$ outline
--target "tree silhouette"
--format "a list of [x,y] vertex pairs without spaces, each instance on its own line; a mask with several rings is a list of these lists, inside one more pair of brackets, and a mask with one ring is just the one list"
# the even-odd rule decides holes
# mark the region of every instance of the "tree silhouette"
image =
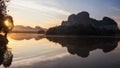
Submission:
[[12,63],[13,55],[11,51],[11,48],[7,47],[8,41],[8,39],[2,35],[0,33],[0,65],[2,65],[6,68],[8,68]]
[[[5,33],[5,36],[7,36],[7,34],[13,27],[14,26],[12,17],[7,14],[7,5],[9,1],[10,3],[10,0],[0,0],[0,33],[1,31]],[[7,20],[7,23],[4,22]]]

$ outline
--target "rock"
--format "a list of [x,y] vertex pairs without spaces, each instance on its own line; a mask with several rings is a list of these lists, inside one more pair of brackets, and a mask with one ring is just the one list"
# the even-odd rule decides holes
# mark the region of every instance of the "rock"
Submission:
[[106,25],[116,25],[117,27],[117,23],[112,19],[108,17],[104,17],[102,21],[103,24]]
[[113,35],[120,32],[117,24],[114,20],[108,17],[104,17],[103,20],[98,20],[91,18],[89,13],[84,11],[85,12],[81,12],[77,14],[73,14],[69,16],[67,21],[63,21],[61,25],[57,27],[50,28],[47,33],[49,34],[53,33],[51,34],[57,34],[55,35],[59,34],[63,34],[62,35],[66,34],[71,35],[87,35],[85,34],[90,35]]
[[104,17],[103,20],[98,21],[98,20],[91,18],[90,17],[89,13],[84,11],[85,12],[81,12],[77,14],[78,15],[73,14],[68,17],[68,21],[63,21],[61,25],[62,26],[69,26],[78,25],[91,26],[94,28],[100,29],[113,30],[118,30],[120,29],[116,26],[118,26],[116,22],[112,19],[108,17]]
[[86,19],[89,19],[90,17],[89,13],[84,11],[85,12],[81,12],[77,14],[77,17],[80,19],[84,19],[82,20]]

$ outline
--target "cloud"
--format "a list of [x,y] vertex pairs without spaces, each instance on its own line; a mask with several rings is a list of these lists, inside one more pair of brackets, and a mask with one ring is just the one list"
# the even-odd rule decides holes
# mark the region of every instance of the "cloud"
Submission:
[[119,11],[120,13],[120,8],[113,6],[112,5],[111,9],[117,11]]
[[56,13],[64,15],[70,15],[72,13],[69,13],[69,12],[58,8],[45,5],[40,4],[36,4],[35,1],[28,0],[30,1],[26,0],[24,1],[16,0],[12,0],[11,4],[15,6],[20,6],[21,7],[28,8],[39,11],[47,12]]

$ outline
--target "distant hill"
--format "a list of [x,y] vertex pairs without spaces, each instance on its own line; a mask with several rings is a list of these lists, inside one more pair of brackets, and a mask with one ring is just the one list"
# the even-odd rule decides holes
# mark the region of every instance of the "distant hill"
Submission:
[[48,30],[39,26],[35,26],[34,28],[29,26],[15,25],[17,26],[14,26],[13,30],[10,32],[17,33],[44,33]]

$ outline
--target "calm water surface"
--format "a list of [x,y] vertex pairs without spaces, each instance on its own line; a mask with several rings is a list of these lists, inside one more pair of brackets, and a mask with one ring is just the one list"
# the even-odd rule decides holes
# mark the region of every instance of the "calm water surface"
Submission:
[[[8,51],[4,53],[4,57],[8,57],[3,60],[2,59],[4,58],[0,57],[0,62],[1,64],[0,68],[8,67],[9,65],[9,68],[120,68],[120,39],[110,38],[95,38],[90,37],[86,38],[80,37],[81,38],[75,37],[49,37],[45,38],[39,35],[35,34],[9,34],[8,39],[9,40],[8,44],[4,43],[2,43],[1,48],[0,46],[1,51],[0,49],[1,52],[3,51],[3,47],[2,45],[7,45],[7,49],[4,48],[5,51]],[[0,55],[3,56],[3,54],[2,53]],[[0,42],[2,42],[1,40]]]

